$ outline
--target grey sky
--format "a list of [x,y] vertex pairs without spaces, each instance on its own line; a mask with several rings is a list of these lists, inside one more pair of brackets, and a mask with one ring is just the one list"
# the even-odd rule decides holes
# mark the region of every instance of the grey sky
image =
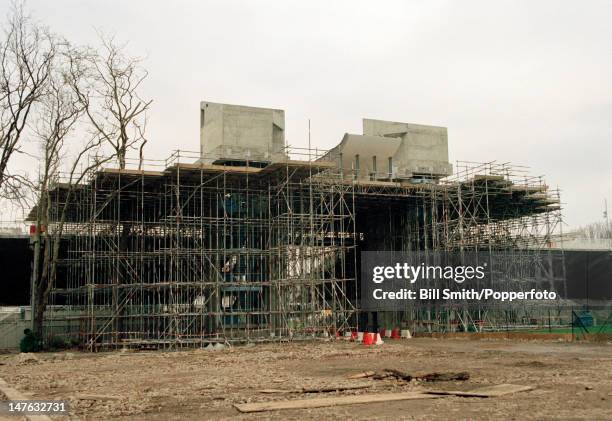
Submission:
[[[198,150],[199,100],[206,100],[285,109],[287,142],[296,146],[307,144],[307,118],[311,119],[313,145],[326,149],[338,143],[344,132],[361,133],[361,117],[448,126],[450,160],[498,161],[529,165],[535,174],[545,174],[550,185],[561,187],[566,221],[572,226],[601,220],[604,196],[612,200],[612,1],[395,1],[103,1],[31,0],[27,3],[34,16],[76,43],[94,43],[96,28],[115,33],[118,39],[129,41],[129,53],[148,56],[145,65],[150,73],[144,93],[154,99],[148,131],[150,143],[146,158],[165,158],[174,149]],[[3,4],[0,9],[4,15],[8,5]]]

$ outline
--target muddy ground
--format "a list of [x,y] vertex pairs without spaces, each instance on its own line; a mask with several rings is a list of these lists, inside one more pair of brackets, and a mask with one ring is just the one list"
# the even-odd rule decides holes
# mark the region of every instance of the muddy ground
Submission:
[[[269,344],[246,347],[240,346],[218,351],[196,350],[169,352],[156,351],[97,353],[62,352],[37,354],[35,360],[17,354],[0,356],[0,377],[24,394],[40,399],[69,399],[73,419],[96,419],[123,418],[157,420],[202,419],[340,419],[608,419],[612,418],[612,343],[575,343],[523,341],[416,338],[408,340],[389,340],[384,345],[371,347],[344,342]],[[535,390],[494,398],[469,398],[450,396],[433,399],[243,414],[232,406],[237,403],[421,390],[428,389],[467,390],[502,383],[536,386]],[[407,372],[466,371],[471,374],[470,380],[431,383],[398,381],[393,379],[347,379],[348,375],[368,370],[381,370],[387,367]],[[367,389],[328,393],[262,393],[264,389],[289,390],[311,387],[371,384]],[[103,395],[110,399],[82,399],[86,395]]]

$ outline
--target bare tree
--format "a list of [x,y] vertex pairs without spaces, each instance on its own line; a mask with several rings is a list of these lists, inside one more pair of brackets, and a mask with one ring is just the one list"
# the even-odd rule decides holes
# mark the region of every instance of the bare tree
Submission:
[[72,84],[85,108],[85,112],[93,128],[94,133],[98,136],[107,144],[111,146],[117,158],[121,169],[125,169],[127,153],[132,149],[138,149],[140,161],[139,169],[142,165],[143,155],[143,148],[147,141],[145,137],[146,121],[146,113],[153,100],[142,100],[139,91],[142,83],[148,75],[147,71],[140,66],[141,59],[127,56],[124,52],[124,46],[117,44],[112,37],[99,36],[103,46],[101,52],[90,50],[87,55],[90,68],[81,70],[90,74],[89,82],[84,85]]
[[21,195],[21,187],[26,179],[18,174],[10,174],[9,163],[15,154],[23,153],[22,146],[25,131],[34,107],[40,100],[51,71],[51,65],[56,54],[56,45],[48,31],[34,22],[24,12],[22,5],[14,3],[3,38],[0,42],[0,194],[11,199],[19,199]]
[[578,238],[589,240],[612,239],[612,223],[605,221],[600,222],[595,222],[579,228],[572,233]]
[[[42,100],[35,130],[41,145],[41,173],[38,189],[38,201],[36,209],[36,232],[34,238],[34,268],[32,277],[33,329],[37,334],[42,335],[44,316],[49,295],[55,281],[61,241],[69,209],[85,178],[100,166],[114,158],[114,154],[92,160],[90,155],[101,147],[103,139],[97,135],[85,141],[76,141],[69,136],[87,110],[72,86],[77,85],[86,75],[83,71],[82,61],[85,56],[77,49],[71,48],[67,46],[56,61]],[[67,171],[63,177],[60,172],[64,169]],[[62,201],[57,201],[60,194]]]
[[[140,66],[140,59],[127,56],[124,52],[124,46],[117,45],[112,38],[101,37],[103,46],[100,51],[73,47],[30,19],[24,12],[22,5],[16,3],[13,7],[0,47],[0,198],[22,199],[24,185],[33,189],[35,197],[34,217],[37,229],[33,237],[34,261],[32,279],[33,328],[36,333],[42,335],[45,311],[57,274],[57,265],[60,254],[60,246],[71,209],[89,175],[112,160],[117,159],[121,169],[125,168],[128,152],[137,149],[141,168],[146,140],[146,114],[152,101],[142,99],[138,92],[148,73]],[[40,144],[40,176],[36,182],[30,181],[24,174],[12,173],[9,165],[17,154],[29,154],[23,147],[25,139],[33,134]],[[82,121],[91,128],[89,136],[71,135]]]

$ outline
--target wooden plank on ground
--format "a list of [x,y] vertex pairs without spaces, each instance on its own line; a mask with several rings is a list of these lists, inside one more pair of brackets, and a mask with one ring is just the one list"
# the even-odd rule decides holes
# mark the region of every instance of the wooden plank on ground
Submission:
[[346,378],[351,379],[355,379],[366,378],[374,376],[376,373],[373,371],[366,371],[364,372],[359,373],[351,375],[350,375]]
[[270,394],[279,394],[294,393],[297,391],[293,390],[289,390],[275,389],[262,389],[258,390],[259,393]]
[[470,397],[481,397],[485,398],[492,397],[496,397],[519,392],[533,390],[534,386],[527,386],[508,384],[498,384],[500,385],[488,386],[468,391],[444,391],[432,390],[425,392],[427,393],[437,395],[450,395]]
[[336,406],[383,402],[419,399],[426,399],[438,397],[434,395],[415,392],[407,392],[403,393],[393,393],[327,397],[323,398],[305,399],[282,401],[277,401],[257,403],[237,404],[233,405],[241,412],[256,412],[280,410],[291,409],[303,409]]

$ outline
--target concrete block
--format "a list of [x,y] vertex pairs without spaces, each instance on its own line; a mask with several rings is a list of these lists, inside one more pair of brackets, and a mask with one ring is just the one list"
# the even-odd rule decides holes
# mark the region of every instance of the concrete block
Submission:
[[397,178],[424,177],[430,177],[437,178],[452,175],[452,168],[448,158],[448,139],[447,128],[443,127],[369,119],[363,119],[363,135],[400,139],[401,143],[393,157],[394,164],[398,169]]
[[203,101],[200,105],[200,140],[201,160],[206,163],[234,161],[275,162],[286,159],[284,130],[285,126],[283,110],[215,103]]

